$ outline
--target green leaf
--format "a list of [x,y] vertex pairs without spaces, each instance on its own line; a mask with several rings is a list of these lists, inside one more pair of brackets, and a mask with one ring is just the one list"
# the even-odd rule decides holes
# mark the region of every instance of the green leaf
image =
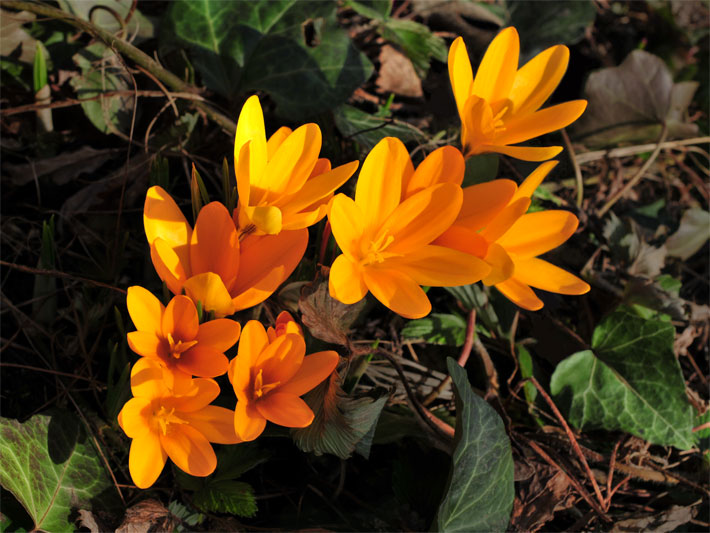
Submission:
[[106,509],[114,505],[114,489],[95,450],[75,416],[55,414],[51,415],[35,415],[23,424],[11,419],[0,418],[0,485],[11,492],[23,506],[33,520],[36,529],[54,532],[75,530],[69,520],[70,514],[77,509]]
[[710,212],[697,207],[693,207],[684,212],[678,230],[667,239],[665,245],[669,255],[686,260],[700,250],[710,237]]
[[205,487],[194,494],[193,503],[197,508],[205,512],[214,512],[227,513],[244,517],[254,517],[257,511],[257,504],[252,486],[244,482],[223,480],[212,482]]
[[36,50],[33,68],[33,80],[35,94],[38,92],[47,85],[47,64],[43,47],[38,40],[36,43]]
[[338,26],[336,18],[336,3],[296,0],[221,2],[206,0],[181,0],[172,2],[164,20],[161,43],[177,47],[189,47],[196,67],[207,87],[227,97],[253,90],[267,91],[277,104],[277,113],[285,117],[295,119],[317,114],[343,103],[371,74],[372,66],[365,56],[355,49],[346,32]]
[[685,394],[685,384],[673,347],[675,328],[670,322],[654,319],[644,319],[621,308],[604,319],[595,329],[591,349],[576,353],[559,363],[550,381],[551,392],[565,409],[569,422],[581,429],[623,430],[655,444],[674,446],[681,449],[692,448],[693,410]]
[[411,320],[402,328],[401,335],[405,338],[423,340],[429,343],[434,344],[456,346],[462,346],[465,340],[467,324],[463,318],[454,314],[442,314],[434,313],[422,319]]
[[397,137],[404,143],[412,142],[423,143],[428,139],[422,131],[406,122],[398,120],[374,116],[349,105],[343,105],[334,110],[334,117],[336,128],[346,137],[353,137],[364,149],[371,150],[382,138],[390,136]]
[[499,158],[498,154],[492,153],[490,154],[481,154],[470,157],[466,162],[465,170],[465,174],[462,186],[465,187],[494,180],[498,174],[499,162]]
[[371,444],[373,434],[368,436],[372,427],[376,425],[380,414],[388,398],[388,394],[380,394],[376,397],[366,396],[354,398],[345,395],[339,385],[337,373],[335,371],[330,378],[307,394],[304,399],[313,411],[315,416],[311,425],[305,428],[292,430],[291,434],[296,444],[301,450],[319,455],[326,453],[332,454],[344,459],[350,456],[360,441],[368,437],[358,451],[362,455],[369,454],[368,440]]
[[491,406],[473,392],[464,369],[459,366],[453,358],[447,358],[447,366],[455,388],[457,413],[456,420],[455,447],[449,483],[435,521],[436,529],[447,532],[462,531],[505,531],[509,521],[514,498],[513,459],[509,440],[500,417]]
[[392,7],[392,0],[345,0],[344,6],[352,9],[361,15],[376,20],[385,21],[390,15]]
[[396,19],[389,19],[381,26],[381,31],[384,38],[400,47],[405,54],[409,57],[419,77],[424,78],[428,71],[432,58],[446,64],[448,51],[444,41],[441,37],[434,35],[427,26],[410,20]]

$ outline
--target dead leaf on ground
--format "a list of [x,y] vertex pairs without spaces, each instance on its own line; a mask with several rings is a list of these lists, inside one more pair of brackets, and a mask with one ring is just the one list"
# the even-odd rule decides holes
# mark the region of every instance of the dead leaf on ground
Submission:
[[36,16],[28,11],[12,12],[2,9],[0,19],[0,55],[10,57],[16,54],[15,59],[21,62],[32,64],[36,51],[36,40],[22,27],[25,23],[34,21]]
[[664,533],[672,531],[689,522],[694,518],[696,511],[693,506],[684,507],[680,506],[673,506],[668,510],[657,514],[631,518],[619,521],[613,526],[612,533],[619,533],[653,531],[657,533]]
[[684,211],[678,230],[668,238],[665,244],[669,255],[685,260],[689,259],[693,255],[700,250],[710,237],[710,212],[696,207]]
[[159,502],[153,499],[149,499],[140,502],[126,510],[126,514],[123,523],[116,529],[116,533],[147,533],[150,531],[173,531],[175,527],[179,524],[179,520],[165,507]]
[[420,79],[417,75],[411,60],[392,46],[388,45],[384,45],[381,49],[379,57],[380,65],[379,73],[376,83],[379,90],[385,93],[393,93],[397,95],[414,98],[419,98],[423,97],[422,85]]

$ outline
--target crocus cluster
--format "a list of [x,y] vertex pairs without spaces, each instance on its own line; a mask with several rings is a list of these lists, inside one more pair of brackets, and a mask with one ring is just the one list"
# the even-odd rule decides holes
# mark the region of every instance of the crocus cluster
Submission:
[[[458,286],[483,281],[526,310],[538,310],[544,305],[531,288],[575,296],[590,290],[586,282],[538,257],[565,242],[577,229],[578,219],[566,210],[528,211],[533,193],[557,162],[547,160],[561,152],[561,147],[524,147],[517,144],[570,124],[582,114],[587,102],[580,100],[539,109],[555,89],[566,70],[569,54],[566,46],[553,46],[518,69],[519,41],[515,28],[506,28],[492,41],[474,77],[463,39],[455,39],[449,54],[449,74],[461,121],[461,149],[447,145],[433,151],[415,167],[404,144],[393,136],[382,139],[363,160],[353,197],[334,193],[358,170],[357,160],[334,168],[321,156],[321,131],[316,124],[280,128],[267,139],[261,105],[256,95],[246,101],[239,117],[234,146],[234,165],[238,203],[231,213],[223,203],[211,202],[200,209],[193,228],[169,194],[158,186],[148,189],[144,209],[144,225],[152,262],[160,279],[174,296],[166,305],[143,287],[129,287],[126,302],[136,330],[128,334],[129,347],[141,357],[130,372],[133,397],[123,407],[118,421],[131,442],[128,468],[137,487],[146,488],[155,482],[169,457],[177,467],[194,476],[206,476],[214,471],[217,459],[210,443],[231,444],[257,439],[268,423],[300,429],[312,423],[315,414],[301,397],[329,377],[337,368],[340,356],[332,350],[308,354],[302,329],[289,313],[282,312],[270,328],[253,319],[242,326],[229,316],[262,303],[293,273],[307,249],[310,227],[326,217],[341,253],[329,268],[329,295],[346,305],[358,302],[369,292],[381,303],[404,318],[420,318],[432,311],[424,286]],[[466,158],[490,151],[530,161],[544,161],[519,185],[506,178],[462,188]],[[219,400],[233,409],[212,404],[222,392],[216,379],[225,374],[232,391]],[[231,361],[226,354],[236,345]]]

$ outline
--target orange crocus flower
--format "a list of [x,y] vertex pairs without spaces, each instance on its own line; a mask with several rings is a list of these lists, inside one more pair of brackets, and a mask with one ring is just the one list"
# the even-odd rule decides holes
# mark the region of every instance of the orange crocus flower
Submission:
[[320,128],[314,123],[305,124],[293,131],[283,126],[266,141],[263,112],[256,94],[246,101],[239,116],[234,145],[234,162],[239,198],[239,203],[235,217],[241,231],[252,232],[259,234],[277,234],[284,230],[302,229],[314,224],[325,216],[328,204],[335,191],[357,170],[358,162],[354,161],[331,170],[329,159],[318,158],[322,143]]
[[584,100],[574,100],[539,110],[559,84],[567,68],[570,53],[565,45],[553,46],[540,53],[519,69],[519,37],[514,27],[508,27],[500,32],[489,45],[474,78],[469,57],[463,39],[459,36],[451,46],[448,58],[449,75],[462,125],[461,131],[463,150],[465,157],[488,152],[500,153],[528,161],[543,161],[554,157],[563,149],[559,146],[543,147],[511,146],[562,128],[574,122],[584,111],[588,102]]
[[153,263],[159,276],[174,294],[186,293],[193,301],[202,303],[203,309],[214,312],[218,318],[258,304],[267,299],[293,271],[304,254],[308,240],[308,230],[283,231],[278,235],[240,235],[227,208],[219,202],[211,202],[201,209],[193,230],[174,201],[164,189],[155,185],[148,190],[144,210],[144,225]]
[[305,356],[306,346],[302,334],[296,333],[291,321],[287,321],[268,333],[260,322],[252,320],[244,326],[238,348],[238,355],[231,361],[228,374],[238,400],[234,415],[234,429],[243,441],[255,440],[263,431],[267,421],[286,427],[306,427],[313,421],[314,413],[300,397],[326,379],[335,369],[340,358],[335,351],[323,351]]
[[455,223],[436,240],[436,244],[468,253],[485,261],[491,268],[490,273],[482,280],[485,285],[493,285],[518,306],[530,310],[537,310],[543,307],[543,303],[530,287],[567,295],[579,295],[590,291],[589,285],[572,274],[536,257],[564,243],[575,231],[578,225],[578,218],[568,211],[554,210],[526,213],[534,191],[558,161],[551,161],[542,164],[529,175],[519,187],[511,180],[501,179],[465,188],[463,206]]
[[431,305],[420,285],[439,286],[453,286],[469,284],[479,280],[491,270],[482,260],[471,260],[470,256],[448,248],[431,244],[455,221],[463,199],[461,185],[464,169],[463,159],[459,151],[450,147],[432,152],[415,171],[404,145],[396,138],[388,137],[379,142],[367,156],[359,175],[354,201],[341,193],[333,199],[329,219],[333,234],[343,254],[336,258],[330,270],[329,289],[332,297],[346,304],[352,304],[362,299],[369,291],[388,308],[407,318],[420,318],[430,313]]
[[191,299],[182,295],[175,296],[166,307],[150,292],[139,286],[133,286],[128,288],[127,301],[128,310],[137,330],[127,334],[128,343],[132,350],[138,354],[156,361],[165,369],[165,377],[168,387],[181,391],[189,384],[192,376],[209,377],[217,377],[227,372],[229,362],[224,353],[236,343],[240,334],[240,326],[238,322],[222,318],[199,324],[198,315],[195,305]]
[[131,387],[134,397],[125,404],[118,416],[118,422],[128,437],[132,439],[129,455],[129,471],[136,486],[143,489],[150,487],[162,472],[168,456],[182,470],[193,476],[205,477],[213,472],[217,462],[215,454],[210,443],[233,444],[241,442],[234,430],[232,410],[208,404],[219,395],[220,389],[215,380],[202,378],[191,380],[184,394],[176,395],[163,380],[163,373],[157,362],[147,358],[141,358],[134,366],[131,373]]

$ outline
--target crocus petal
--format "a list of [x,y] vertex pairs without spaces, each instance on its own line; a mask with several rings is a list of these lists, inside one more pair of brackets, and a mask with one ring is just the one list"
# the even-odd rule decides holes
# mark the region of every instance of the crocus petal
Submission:
[[216,467],[217,461],[214,451],[208,440],[196,429],[187,424],[177,426],[165,435],[160,434],[160,443],[167,454],[177,467],[192,476],[203,477],[210,475]]
[[331,296],[337,300],[345,304],[353,304],[361,300],[367,294],[368,290],[363,278],[362,273],[357,263],[352,261],[346,255],[342,254],[336,258],[331,267],[329,275],[329,291]]
[[131,443],[129,455],[129,470],[132,478],[137,487],[145,489],[151,486],[157,479],[165,466],[167,455],[162,446],[158,435],[152,432],[149,432],[139,437],[135,438]]
[[432,244],[449,248],[475,256],[482,259],[486,254],[488,247],[488,242],[484,239],[475,231],[471,229],[457,225],[453,225],[434,241]]
[[257,96],[253,95],[247,99],[240,113],[235,135],[234,150],[235,170],[240,168],[241,149],[248,142],[249,157],[248,174],[237,175],[238,184],[241,178],[247,183],[251,183],[256,177],[260,177],[263,173],[267,163],[267,148],[262,108]]
[[506,130],[495,137],[495,143],[507,145],[519,143],[562,128],[574,122],[586,109],[587,104],[586,100],[574,100],[549,107],[524,116],[512,118],[506,122]]
[[221,352],[209,346],[201,346],[199,343],[182,354],[180,358],[176,363],[177,368],[191,375],[209,378],[221,376],[227,372],[229,364],[227,357]]
[[522,258],[533,257],[546,252],[565,242],[574,232],[579,224],[576,216],[570,212],[558,210],[548,210],[523,215],[497,242],[510,252],[514,253]]
[[195,305],[191,299],[186,296],[178,295],[173,298],[169,303],[163,315],[162,326],[163,334],[166,338],[169,332],[176,341],[191,341],[196,337],[199,327],[199,321]]
[[591,288],[588,284],[572,274],[546,261],[536,258],[531,258],[516,261],[515,274],[515,279],[530,286],[551,292],[568,295],[578,295],[587,293]]
[[189,272],[189,254],[185,254],[185,263],[181,262],[182,260],[175,251],[169,244],[160,238],[156,238],[150,245],[150,252],[152,261],[155,269],[160,279],[165,282],[169,290],[175,294],[180,294],[184,283],[188,278],[187,272]]
[[463,188],[463,203],[455,224],[469,229],[473,231],[478,231],[487,225],[509,202],[517,188],[514,181],[506,179],[498,179],[491,181]]
[[151,419],[152,417],[151,400],[147,398],[131,398],[124,405],[118,416],[119,425],[129,438],[135,438],[143,435],[151,430]]
[[276,132],[275,131],[267,141],[267,154],[269,161],[274,155],[279,147],[284,141],[292,132],[291,128],[285,126],[281,126]]
[[224,205],[218,202],[211,202],[200,210],[191,239],[190,250],[190,260],[193,275],[212,272],[220,276],[225,287],[229,291],[235,280],[239,269],[239,258],[240,252],[238,234],[232,218]]
[[263,431],[266,424],[266,420],[259,412],[254,405],[240,400],[237,403],[234,413],[234,426],[236,434],[244,441],[254,441]]
[[255,236],[251,235],[243,239],[241,243],[241,254],[239,275],[232,290],[234,310],[239,310],[254,306],[268,298],[290,275],[299,263],[305,252],[308,241],[308,229],[302,229],[294,231],[283,231],[277,235]]
[[163,371],[160,364],[156,361],[144,357],[139,359],[134,365],[131,371],[131,391],[135,397],[140,398],[154,399],[169,393],[163,379]]
[[127,333],[127,340],[130,348],[139,355],[146,357],[159,358],[165,354],[165,350],[161,349],[162,340],[153,333],[137,331]]
[[263,384],[286,383],[294,376],[301,366],[305,355],[305,342],[302,336],[294,334],[288,334],[279,336],[260,354],[255,363],[255,367],[263,371]]
[[465,285],[477,282],[487,275],[491,269],[484,261],[467,253],[440,246],[428,245],[411,252],[401,258],[387,259],[387,266],[397,270],[409,276],[419,285],[440,286],[444,287]]
[[392,243],[386,248],[386,252],[397,253],[407,253],[429,243],[451,226],[458,214],[463,197],[462,188],[452,183],[443,183],[425,189],[404,200],[393,212],[373,238],[375,242],[381,235],[385,240],[389,236],[393,237]]
[[159,186],[153,186],[147,191],[144,207],[144,227],[148,243],[152,243],[157,238],[161,238],[174,249],[181,249],[188,245],[191,234],[191,228],[180,209],[169,194]]
[[219,275],[211,272],[207,272],[192,277],[184,283],[184,287],[186,294],[195,302],[201,302],[202,308],[206,311],[213,311],[216,317],[222,317],[233,314],[236,310],[232,302],[232,299],[223,282]]
[[185,417],[189,424],[205,437],[210,443],[227,444],[235,444],[241,442],[235,431],[234,422],[234,411],[218,406],[209,405],[202,409],[190,413]]
[[425,188],[441,183],[449,182],[460,186],[463,181],[465,170],[465,163],[461,152],[452,146],[444,146],[434,151],[430,154],[419,164],[411,178],[402,184],[403,188],[402,199],[405,199]]
[[529,198],[524,197],[513,202],[500,211],[479,234],[489,242],[495,241],[509,230],[513,224],[525,214],[531,202]]
[[538,147],[516,146],[489,145],[480,153],[487,152],[501,153],[520,160],[537,162],[541,161],[545,161],[558,155],[564,149],[560,146]]
[[359,261],[361,258],[360,242],[362,237],[364,214],[363,209],[350,198],[342,194],[338,194],[333,198],[328,216],[333,234],[339,247],[348,258],[353,261]]
[[489,45],[481,61],[472,85],[472,93],[490,102],[506,99],[513,84],[518,67],[519,55],[519,38],[515,27],[508,27],[500,32]]
[[306,427],[313,421],[314,413],[302,399],[295,395],[281,392],[273,392],[256,402],[255,405],[260,414],[266,419],[281,426],[297,428]]
[[513,104],[510,114],[522,115],[534,112],[543,104],[554,91],[561,80],[567,68],[569,57],[569,49],[563,45],[555,45],[538,54],[517,71],[514,82],[509,94],[509,97]]
[[256,360],[261,353],[269,344],[269,339],[263,326],[259,321],[251,320],[245,324],[240,338],[237,356],[230,363],[228,373],[228,377],[233,387],[238,398],[246,397],[247,391],[251,378],[251,370]]
[[237,148],[235,145],[235,172],[237,184],[237,191],[239,200],[238,205],[240,209],[251,204],[249,200],[254,201],[250,198],[251,188],[250,181],[251,155],[251,141],[247,141],[239,149],[237,158]]
[[314,388],[331,375],[337,366],[339,361],[339,357],[337,353],[333,351],[323,351],[311,354],[305,357],[301,366],[297,373],[286,383],[277,389],[278,392],[291,394],[299,397]]
[[557,166],[558,161],[548,161],[538,166],[523,182],[519,187],[517,191],[511,200],[511,203],[523,197],[531,198],[534,192],[551,170]]
[[130,286],[127,291],[127,308],[132,320],[138,331],[160,335],[162,317],[165,309],[161,302],[151,293],[143,287],[137,286]]
[[289,213],[284,216],[284,221],[282,227],[283,230],[297,230],[309,227],[315,224],[324,218],[328,209],[327,201],[324,204],[312,211],[305,211],[301,213]]
[[309,179],[297,193],[289,198],[288,202],[280,204],[285,212],[290,213],[294,213],[299,211],[327,198],[353,175],[358,166],[358,162],[354,161],[347,164],[339,166],[332,170],[320,174],[313,178]]
[[187,413],[197,411],[203,408],[214,400],[220,394],[220,388],[216,381],[212,379],[202,378],[190,379],[189,387],[182,394],[163,399],[163,403],[167,403],[178,411]]
[[473,74],[469,57],[462,37],[457,37],[450,47],[448,58],[448,68],[452,89],[460,116],[463,117],[466,102],[471,93],[471,89],[473,82]]
[[404,145],[399,139],[392,137],[385,137],[370,151],[363,164],[358,179],[355,196],[355,203],[363,210],[363,218],[360,224],[366,228],[375,228],[390,215],[399,204],[401,196],[401,184],[405,176],[412,174],[414,170],[408,153]]
[[509,278],[513,275],[515,269],[515,265],[511,258],[503,247],[496,243],[490,243],[486,254],[483,259],[491,268],[490,272],[487,276],[483,278],[482,282],[488,286],[500,283]]
[[412,319],[425,317],[431,310],[431,305],[426,295],[419,285],[407,275],[397,271],[378,268],[364,268],[363,273],[364,280],[368,288],[377,299],[387,307],[403,317]]
[[495,285],[500,292],[510,300],[521,308],[533,311],[543,308],[543,303],[535,294],[529,286],[517,280],[514,277]]
[[241,330],[240,324],[234,320],[226,319],[217,319],[199,325],[198,333],[195,338],[198,342],[198,346],[205,347],[209,347],[219,352],[223,352],[229,349],[238,341]]

